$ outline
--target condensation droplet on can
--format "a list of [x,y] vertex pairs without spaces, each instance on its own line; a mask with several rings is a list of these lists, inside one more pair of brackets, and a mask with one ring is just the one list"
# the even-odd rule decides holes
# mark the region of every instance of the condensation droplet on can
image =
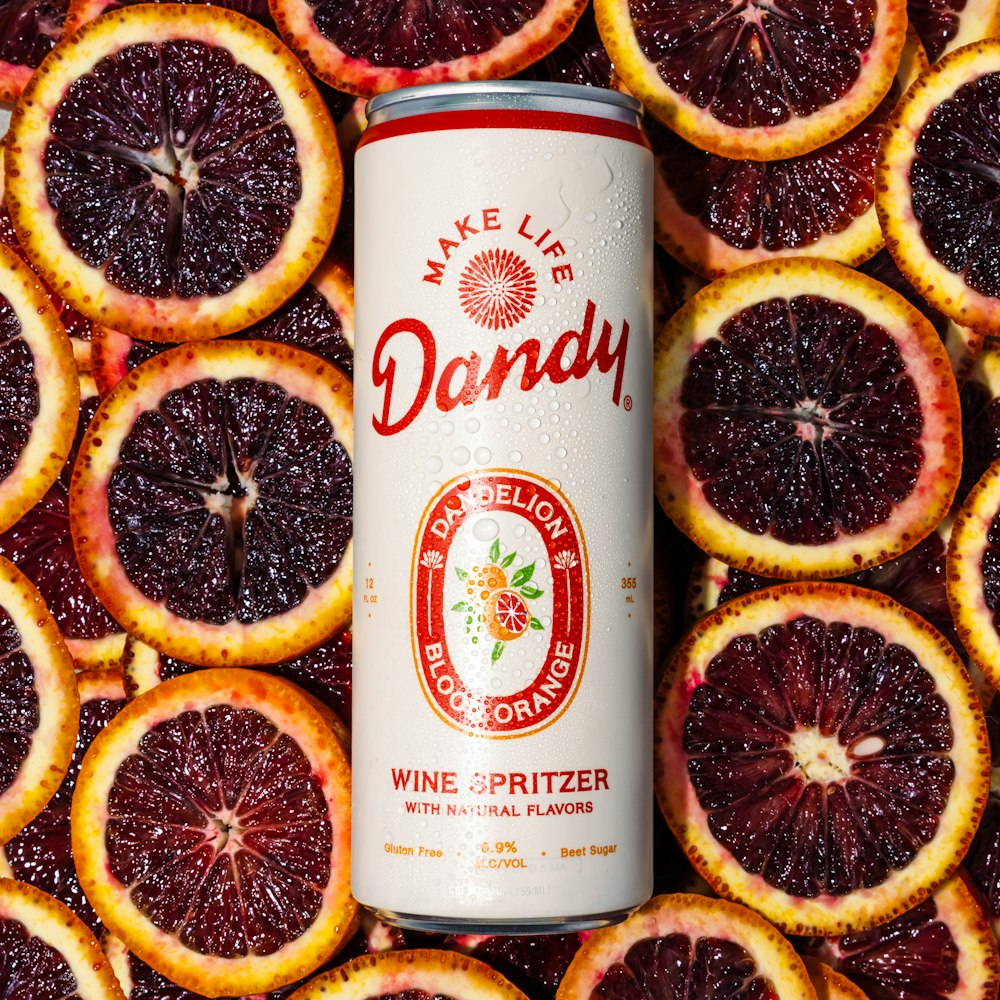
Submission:
[[451,456],[453,462],[458,465],[465,465],[469,463],[471,456],[470,452],[468,448],[460,445],[453,449]]
[[478,465],[487,465],[492,459],[492,453],[490,449],[484,446],[477,447],[473,454],[475,461]]
[[583,214],[583,220],[589,223],[594,223],[597,219],[597,215],[592,211],[588,211]]
[[487,517],[483,517],[476,520],[472,528],[473,537],[478,541],[483,542],[491,541],[499,535],[499,525],[495,519]]
[[522,460],[522,456],[520,452],[516,450],[510,451],[510,461],[513,463],[518,463]]
[[427,459],[425,466],[426,471],[432,474],[436,474],[441,471],[443,464],[442,459],[436,455]]
[[466,420],[465,426],[468,433],[477,433],[480,428],[480,423],[478,419],[474,417],[471,417]]

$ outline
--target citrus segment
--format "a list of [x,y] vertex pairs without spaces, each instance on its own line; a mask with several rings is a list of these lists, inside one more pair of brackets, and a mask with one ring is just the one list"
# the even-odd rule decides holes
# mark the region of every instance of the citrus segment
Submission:
[[422,949],[386,951],[356,958],[316,977],[292,994],[293,1000],[353,1000],[357,998],[379,998],[383,1000],[415,1000],[432,997],[448,1000],[469,997],[478,1000],[527,1000],[524,994],[485,963],[453,951]]
[[932,997],[936,1000],[989,1000],[996,995],[1000,973],[996,942],[975,893],[971,890],[964,874],[958,874],[947,882],[931,897],[900,916],[876,928],[824,942],[816,951],[822,960],[851,980],[872,1000],[890,1000],[909,997]]
[[80,920],[62,904],[32,886],[0,877],[0,982],[4,997],[72,997],[81,1000],[123,1000],[121,990],[94,936]]
[[677,526],[705,550],[732,566],[774,577],[837,576],[890,560],[931,532],[946,513],[956,487],[960,426],[957,387],[941,343],[928,321],[890,288],[830,261],[792,258],[747,266],[716,281],[690,299],[659,334],[654,357],[654,480],[658,500]]
[[948,551],[948,596],[956,631],[962,644],[995,690],[1000,684],[1000,559],[1000,462],[993,464],[970,493],[955,519]]
[[0,558],[0,844],[6,842],[37,815],[57,790],[71,760],[78,726],[79,701],[74,677],[73,662],[38,591],[22,573],[7,560]]
[[124,644],[124,634],[97,599],[83,579],[77,560],[70,530],[68,501],[70,477],[83,434],[97,406],[96,394],[81,402],[74,443],[68,458],[58,477],[41,499],[12,526],[0,534],[0,553],[20,568],[37,586],[71,653],[78,669],[96,669],[118,664]]
[[181,986],[210,996],[260,993],[300,979],[332,955],[353,932],[357,908],[349,893],[350,776],[348,764],[337,738],[309,699],[288,682],[250,670],[206,670],[167,681],[129,703],[95,739],[83,761],[74,796],[71,820],[74,853],[81,883],[103,923],[146,963]]
[[43,495],[61,471],[72,443],[79,398],[79,384],[72,349],[65,332],[32,270],[5,246],[0,246],[0,531],[9,527]]
[[816,1000],[804,963],[785,939],[759,915],[742,906],[697,895],[673,894],[655,897],[620,924],[598,930],[587,938],[571,963],[557,993],[558,1000],[591,1000],[598,997],[649,998],[667,996],[683,1000],[712,996],[728,996],[758,1000]]
[[905,5],[895,0],[839,0],[819,5],[794,0],[779,6],[759,0],[688,2],[680,0],[595,0],[598,27],[616,70],[628,88],[656,116],[694,146],[734,159],[769,160],[799,155],[838,138],[870,114],[889,90],[900,60],[906,27]]
[[58,790],[39,815],[0,849],[0,874],[34,885],[65,904],[96,934],[100,933],[100,922],[80,886],[72,856],[70,836],[70,808],[72,796],[83,755],[96,735],[126,703],[121,672],[117,670],[92,670],[77,677],[80,705],[79,728],[72,761]]
[[656,698],[656,791],[663,814],[691,860],[718,893],[752,905],[789,933],[826,935],[864,929],[899,914],[927,897],[956,867],[970,841],[985,802],[989,779],[984,716],[970,678],[950,646],[924,621],[886,596],[841,584],[805,582],[766,589],[725,604],[694,627],[679,645]]
[[967,45],[947,55],[920,76],[898,104],[889,121],[880,154],[876,205],[887,246],[900,268],[922,297],[957,323],[989,333],[1000,328],[1000,283],[994,257],[998,161],[994,137],[1000,125],[997,104],[1000,93],[1000,39]]
[[497,79],[511,76],[551,51],[569,34],[585,5],[585,0],[509,0],[504,4],[485,7],[473,2],[411,7],[405,17],[398,16],[394,3],[382,2],[360,6],[351,0],[270,0],[271,12],[283,37],[315,75],[338,89],[366,97],[404,86],[473,79]]
[[69,0],[7,0],[0,8],[0,101],[11,101],[17,99],[35,70],[60,39]]
[[1000,936],[1000,699],[994,698],[985,712],[991,753],[991,782],[987,804],[971,845],[963,863],[972,883],[982,895],[987,914],[992,924],[995,936]]
[[91,320],[149,340],[179,341],[214,337],[246,327],[274,310],[301,286],[321,259],[332,236],[340,202],[342,174],[333,125],[321,98],[295,58],[265,29],[235,12],[204,5],[144,4],[107,13],[84,25],[34,76],[13,115],[6,148],[7,201],[20,242],[40,274],[58,294]]
[[131,634],[171,656],[199,664],[258,664],[294,658],[346,625],[351,606],[352,465],[352,386],[334,366],[299,349],[258,341],[216,341],[174,348],[136,368],[99,407],[81,446],[70,492],[71,527],[83,575],[114,618]]

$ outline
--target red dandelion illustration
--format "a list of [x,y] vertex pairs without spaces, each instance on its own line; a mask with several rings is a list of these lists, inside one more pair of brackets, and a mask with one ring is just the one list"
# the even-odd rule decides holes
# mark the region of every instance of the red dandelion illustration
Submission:
[[480,326],[495,330],[513,326],[520,322],[532,308],[537,290],[534,271],[520,256],[509,250],[491,249],[479,253],[470,260],[459,278],[459,298],[465,313]]

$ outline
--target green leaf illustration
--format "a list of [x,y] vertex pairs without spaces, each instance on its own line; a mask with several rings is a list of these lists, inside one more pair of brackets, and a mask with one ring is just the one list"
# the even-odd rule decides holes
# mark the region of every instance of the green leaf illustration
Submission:
[[544,626],[536,617],[531,617],[529,625],[531,629],[538,630],[544,630]]
[[516,551],[513,551],[503,558],[500,564],[501,568],[507,568],[512,564],[516,557]]
[[533,575],[535,566],[535,561],[523,567],[515,572],[511,581],[514,588],[519,588],[530,580]]
[[529,583],[520,588],[520,593],[523,598],[531,600],[536,599],[543,595],[544,591]]
[[491,662],[496,663],[504,651],[505,643],[502,641],[497,641],[494,646],[491,655]]
[[499,557],[500,552],[499,539],[495,539],[492,544],[489,550],[488,557],[489,562],[496,564]]
[[468,572],[461,568],[456,566],[455,571],[459,579],[464,580],[468,577]]
[[476,610],[474,606],[468,602],[464,601],[459,601],[451,607],[451,611],[460,611],[471,612]]

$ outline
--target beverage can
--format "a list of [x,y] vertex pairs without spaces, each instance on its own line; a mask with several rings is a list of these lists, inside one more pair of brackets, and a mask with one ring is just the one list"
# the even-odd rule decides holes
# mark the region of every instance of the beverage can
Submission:
[[651,477],[652,155],[639,127],[639,104],[623,94],[580,86],[508,81],[420,86],[379,96],[368,105],[369,124],[356,156],[355,357],[355,571],[353,717],[352,892],[386,921],[426,930],[509,934],[582,929],[618,921],[650,896],[652,885],[652,488]]

